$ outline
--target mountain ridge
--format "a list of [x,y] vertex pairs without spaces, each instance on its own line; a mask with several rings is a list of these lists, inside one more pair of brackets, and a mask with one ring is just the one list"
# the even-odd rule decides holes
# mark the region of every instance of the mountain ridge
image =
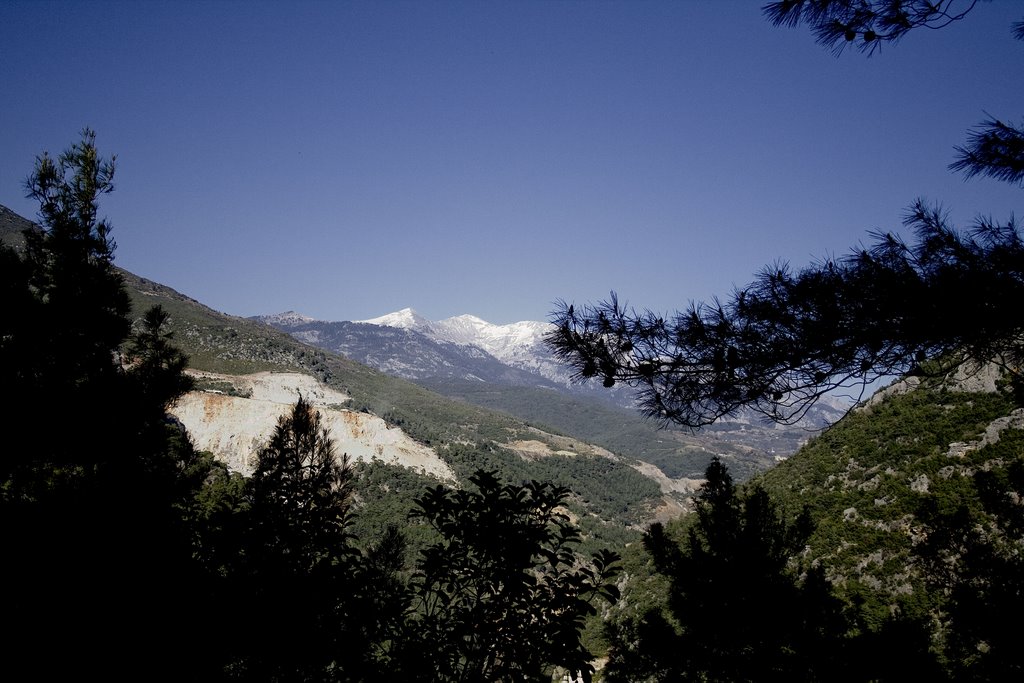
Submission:
[[497,326],[469,313],[438,321],[429,320],[411,308],[404,309],[363,321],[317,322],[294,312],[254,317],[305,342],[338,353],[385,372],[416,382],[432,391],[524,419],[658,466],[669,477],[699,478],[713,455],[727,459],[737,478],[743,479],[792,453],[818,429],[837,420],[849,407],[823,401],[814,412],[817,422],[793,427],[766,425],[744,414],[693,434],[646,420],[635,411],[630,388],[624,384],[609,390],[592,383],[573,383],[569,370],[558,363],[542,341],[551,324],[529,321]]
[[[450,398],[335,353],[311,345],[269,325],[220,312],[166,286],[117,267],[131,302],[133,326],[138,327],[146,310],[159,304],[169,316],[167,331],[188,359],[191,371],[206,376],[181,405],[194,401],[190,409],[205,420],[216,412],[244,413],[261,421],[257,429],[242,429],[249,417],[211,437],[211,442],[222,437],[244,441],[242,451],[233,456],[217,455],[242,472],[246,469],[245,451],[256,447],[262,429],[273,426],[277,412],[288,407],[283,402],[253,401],[247,395],[255,373],[300,373],[316,379],[318,385],[349,398],[346,402],[318,407],[341,419],[359,443],[343,439],[338,443],[343,450],[348,442],[369,456],[355,457],[356,476],[373,488],[361,492],[360,523],[381,525],[401,518],[419,491],[440,481],[426,472],[463,486],[475,471],[485,469],[508,481],[544,480],[573,490],[570,507],[580,519],[586,543],[617,545],[635,537],[638,526],[667,510],[681,511],[674,485],[629,459],[580,440],[553,433],[508,415]],[[23,232],[41,228],[4,207],[0,207],[0,241],[16,249],[24,243]],[[400,454],[384,452],[373,458],[372,448],[393,443],[409,445],[419,461],[395,469]],[[363,443],[358,432],[369,429],[387,440]],[[403,480],[401,501],[386,494],[395,489],[386,482]],[[184,426],[199,432],[194,419],[188,418]],[[290,321],[301,322],[302,317],[294,314]]]

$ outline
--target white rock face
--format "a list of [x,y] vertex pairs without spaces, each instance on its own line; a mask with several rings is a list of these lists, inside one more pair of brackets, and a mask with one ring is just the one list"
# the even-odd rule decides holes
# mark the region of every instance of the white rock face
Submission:
[[255,454],[269,439],[279,418],[290,410],[300,393],[319,411],[334,441],[336,455],[347,454],[350,460],[380,460],[386,463],[410,468],[445,481],[454,481],[455,477],[450,467],[431,449],[414,441],[398,428],[390,428],[378,417],[341,408],[349,397],[321,384],[311,377],[297,373],[262,373],[246,376],[217,375],[210,373],[191,373],[196,376],[231,383],[239,394],[251,394],[246,398],[213,392],[193,391],[181,398],[169,411],[185,425],[197,448],[210,451],[234,470],[250,476],[255,466]]

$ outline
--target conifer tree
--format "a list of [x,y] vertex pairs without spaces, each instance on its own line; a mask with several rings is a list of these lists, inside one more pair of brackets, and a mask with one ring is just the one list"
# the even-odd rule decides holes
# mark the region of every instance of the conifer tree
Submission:
[[840,604],[822,575],[816,570],[807,571],[801,580],[799,566],[791,566],[813,530],[806,512],[793,522],[784,520],[763,488],[739,493],[725,467],[716,457],[709,466],[696,501],[696,518],[681,544],[674,541],[660,524],[651,525],[643,541],[658,570],[670,580],[668,607],[672,621],[655,612],[612,629],[613,650],[606,674],[609,681],[805,681],[842,679],[843,642],[847,626]]
[[[671,316],[621,305],[614,292],[608,301],[590,305],[560,304],[551,316],[556,328],[546,339],[552,351],[575,370],[576,380],[600,379],[606,388],[621,382],[636,388],[640,410],[653,419],[696,429],[748,409],[772,422],[797,423],[822,396],[839,388],[863,391],[881,378],[924,370],[923,360],[943,357],[943,364],[927,366],[939,375],[966,365],[1000,362],[1018,379],[1024,356],[1024,310],[1016,304],[1024,293],[1024,238],[1014,218],[1001,222],[980,218],[964,232],[951,225],[941,208],[918,200],[907,211],[903,225],[914,232],[917,242],[908,243],[890,233],[874,233],[872,244],[795,271],[786,264],[767,265],[750,284],[721,299],[693,304]],[[776,25],[809,25],[820,43],[840,53],[848,44],[870,54],[886,43],[894,44],[913,29],[942,27],[966,18],[977,2],[950,0],[781,0],[765,5],[765,15]],[[1024,128],[990,117],[971,132],[950,168],[970,176],[982,175],[1013,183],[1024,183]],[[1024,21],[1013,25],[1013,36],[1024,41]]]
[[268,681],[357,681],[386,676],[393,681],[390,644],[404,622],[408,599],[401,573],[404,568],[404,537],[394,528],[362,554],[354,547],[351,530],[353,473],[344,453],[339,456],[320,412],[301,396],[291,410],[280,418],[268,443],[258,452],[256,470],[244,487],[234,525],[222,539],[227,545],[224,589],[231,596],[226,611],[238,616],[240,626],[225,645],[229,653],[225,674],[229,680]]
[[81,140],[56,158],[41,154],[25,185],[29,195],[40,203],[40,227],[27,231],[25,255],[3,247],[2,289],[13,305],[4,319],[0,350],[0,419],[7,439],[0,467],[0,519],[5,536],[10,599],[4,610],[14,628],[9,643],[13,660],[47,668],[47,678],[101,672],[106,679],[137,678],[140,666],[159,662],[167,673],[204,670],[202,647],[184,648],[178,627],[200,612],[203,579],[192,555],[191,505],[203,476],[198,458],[182,431],[166,420],[165,408],[189,385],[183,374],[184,360],[167,346],[153,349],[145,333],[136,340],[138,349],[150,348],[136,367],[126,367],[122,355],[132,338],[129,298],[114,264],[110,224],[99,217],[99,197],[113,190],[114,160],[100,157],[92,130],[84,130]]

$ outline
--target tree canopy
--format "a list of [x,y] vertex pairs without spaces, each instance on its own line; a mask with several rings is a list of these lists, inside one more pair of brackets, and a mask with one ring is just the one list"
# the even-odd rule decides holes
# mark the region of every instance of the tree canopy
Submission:
[[39,200],[41,226],[25,233],[25,254],[1,248],[0,288],[8,304],[0,332],[0,418],[6,438],[0,469],[0,525],[5,531],[5,553],[10,599],[5,608],[9,622],[18,626],[10,636],[8,652],[46,667],[51,678],[102,670],[104,677],[118,679],[139,671],[140,662],[161,662],[168,676],[204,671],[206,651],[201,646],[178,652],[175,630],[192,618],[205,624],[204,575],[192,552],[196,498],[208,469],[183,432],[167,419],[166,407],[191,385],[184,373],[184,358],[169,342],[166,313],[155,307],[134,329],[127,292],[112,262],[114,248],[109,224],[98,215],[98,197],[113,190],[114,161],[98,154],[93,131],[85,129],[80,140],[56,158],[41,154],[25,185],[29,196]]
[[838,259],[829,259],[795,272],[785,264],[766,267],[751,284],[734,292],[728,300],[694,304],[670,320],[649,311],[637,312],[620,304],[614,294],[608,301],[580,308],[565,304],[555,315],[556,328],[547,339],[558,355],[574,367],[577,380],[602,377],[606,387],[620,380],[638,387],[639,404],[646,416],[696,429],[747,407],[776,422],[798,421],[821,396],[840,387],[867,386],[879,378],[919,369],[926,358],[945,357],[949,367],[971,359],[982,361],[1000,357],[1013,367],[1020,363],[1024,313],[1018,304],[1024,294],[1024,243],[1018,224],[980,220],[967,234],[958,233],[939,210],[917,202],[904,221],[918,237],[912,245],[891,234],[877,234],[873,243]]
[[476,490],[453,490],[440,486],[432,488],[419,500],[411,518],[425,521],[441,538],[423,552],[411,583],[416,615],[411,624],[410,654],[418,651],[422,680],[486,680],[519,681],[548,680],[555,665],[590,681],[593,656],[579,639],[585,617],[596,612],[593,603],[598,597],[613,603],[618,597],[616,553],[601,550],[588,563],[574,550],[581,536],[563,510],[570,489],[536,481],[515,485],[502,483],[493,472],[479,470],[469,479]]
[[609,681],[784,681],[843,680],[843,659],[849,625],[821,570],[800,566],[797,559],[814,528],[806,511],[794,520],[787,520],[761,487],[738,492],[725,466],[716,457],[705,471],[706,481],[695,499],[695,513],[681,543],[676,541],[661,524],[651,525],[643,539],[657,572],[669,578],[667,608],[671,621],[656,610],[610,627],[612,647],[606,674]]
[[964,18],[977,4],[977,0],[779,0],[765,5],[764,14],[774,25],[796,26],[803,23],[810,26],[819,44],[838,52],[851,45],[864,52],[873,53],[885,42],[896,43],[911,30],[919,28],[939,29]]
[[[798,422],[820,397],[839,388],[867,387],[883,377],[932,369],[943,373],[966,363],[1001,362],[1018,377],[1023,350],[1024,316],[1018,304],[1024,287],[1024,245],[1020,227],[1012,217],[1003,222],[981,217],[964,232],[955,228],[941,208],[918,200],[908,210],[903,222],[917,240],[910,243],[891,233],[871,233],[872,241],[840,258],[827,258],[797,271],[783,263],[767,266],[752,281],[723,300],[691,303],[687,309],[669,316],[622,306],[614,292],[607,301],[579,306],[562,302],[553,313],[554,330],[546,339],[551,350],[574,369],[578,382],[600,377],[607,388],[620,381],[636,388],[639,407],[649,417],[695,429],[747,408],[780,424]],[[784,0],[766,5],[765,14],[776,25],[808,24],[823,45],[834,47],[858,40],[861,48],[871,53],[880,42],[894,42],[915,27],[939,28],[964,17],[976,3],[908,1]],[[1024,130],[991,118],[972,131],[951,167],[969,176],[984,175],[1013,183],[1024,181]],[[1024,40],[1023,22],[1015,25],[1013,35]],[[938,365],[922,365],[927,359],[942,359]]]

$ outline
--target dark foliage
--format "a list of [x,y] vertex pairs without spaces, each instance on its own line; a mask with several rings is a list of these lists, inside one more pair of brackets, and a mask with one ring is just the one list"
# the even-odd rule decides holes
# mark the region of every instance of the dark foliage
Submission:
[[42,229],[27,232],[25,257],[6,247],[0,250],[0,290],[9,306],[0,324],[0,378],[5,389],[0,414],[7,439],[0,467],[0,509],[8,582],[6,655],[11,669],[50,678],[100,677],[106,680],[131,680],[154,675],[181,680],[302,681],[531,679],[557,665],[590,674],[590,653],[579,643],[584,617],[594,613],[593,598],[615,599],[613,553],[601,552],[588,564],[571,550],[580,535],[559,510],[569,491],[549,484],[502,485],[484,472],[474,477],[478,493],[433,489],[419,501],[419,516],[434,528],[412,587],[408,582],[406,537],[393,525],[358,545],[351,534],[352,475],[344,456],[338,458],[319,414],[301,397],[259,454],[254,476],[246,480],[193,449],[185,431],[165,411],[190,386],[184,357],[167,333],[168,311],[155,307],[133,324],[122,278],[113,267],[109,225],[97,218],[97,197],[112,188],[113,164],[99,158],[91,130],[56,161],[42,155],[27,186],[41,204]]
[[993,681],[1016,680],[1024,676],[1024,656],[1019,645],[1024,634],[1019,617],[1024,607],[1024,509],[1020,502],[1024,489],[1024,459],[1019,450],[1015,459],[1007,465],[976,472],[970,479],[981,509],[962,504],[944,510],[933,497],[924,498],[919,511],[928,537],[915,551],[931,587],[946,597],[940,633],[952,678],[958,681]]
[[[1024,186],[1024,124],[1017,126],[989,117],[970,132],[965,146],[956,146],[957,160],[949,166],[951,170],[961,172],[968,178],[980,175],[986,176],[999,180]],[[1019,37],[1024,40],[1024,35]]]
[[584,618],[594,612],[593,600],[599,597],[612,602],[619,596],[614,584],[616,554],[605,551],[597,554],[587,564],[572,550],[579,534],[561,510],[569,490],[534,481],[521,486],[502,484],[491,472],[479,471],[470,479],[476,490],[453,490],[435,486],[419,500],[413,516],[435,528],[442,540],[424,550],[411,583],[416,610],[405,644],[406,676],[428,681],[547,681],[554,666],[590,677],[592,656],[579,641]]
[[802,580],[790,563],[802,550],[812,530],[806,513],[793,522],[784,521],[766,493],[760,487],[739,495],[724,465],[716,459],[709,467],[696,503],[697,518],[681,545],[670,538],[659,524],[651,526],[643,541],[658,571],[670,579],[668,608],[675,626],[656,611],[612,629],[613,650],[607,673],[611,681],[653,680],[778,681],[832,680],[841,667],[847,622],[829,585],[818,570],[809,571]]
[[898,42],[909,31],[919,28],[939,29],[963,18],[976,6],[977,0],[781,0],[764,5],[764,14],[776,26],[809,25],[819,44],[841,53],[849,44],[869,54],[881,49],[881,44]]
[[[1012,218],[1004,225],[982,218],[965,234],[957,233],[938,209],[929,208],[919,199],[909,211],[904,224],[915,232],[918,243],[909,245],[891,234],[876,234],[874,243],[841,259],[828,259],[794,273],[786,264],[767,267],[753,282],[723,302],[697,303],[671,317],[621,307],[614,293],[609,301],[580,308],[564,303],[551,316],[557,328],[546,341],[556,354],[575,368],[578,381],[600,376],[606,388],[622,381],[638,388],[639,404],[645,416],[695,429],[748,407],[775,423],[797,422],[821,396],[840,387],[867,386],[879,378],[920,370],[923,359],[942,356],[945,372],[968,361],[983,363],[1000,359],[1015,373],[1021,362],[1022,319],[1017,302],[1024,286],[1021,232]],[[884,41],[894,42],[914,28],[940,28],[964,17],[976,3],[872,0],[783,0],[765,5],[765,16],[776,25],[810,25],[820,43],[837,49],[854,42],[869,53]],[[1015,183],[1024,180],[1024,131],[991,118],[973,132],[952,167],[969,175],[985,175]],[[1022,23],[1014,25],[1014,36],[1023,37]]]
[[[3,247],[0,287],[6,297],[0,342],[0,418],[6,438],[0,468],[0,519],[5,539],[6,620],[12,628],[5,644],[11,667],[50,678],[75,677],[96,673],[109,680],[136,677],[156,663],[171,677],[209,672],[211,652],[204,637],[209,583],[193,555],[193,520],[199,515],[195,496],[209,470],[178,425],[168,419],[164,408],[188,387],[181,357],[164,343],[161,313],[149,315],[139,335],[131,337],[128,296],[112,263],[113,247],[108,223],[98,218],[98,196],[111,191],[115,164],[98,156],[93,132],[85,130],[80,141],[56,159],[42,154],[26,184],[29,196],[39,200],[41,229],[27,231],[25,257]],[[195,624],[196,646],[181,649],[183,624]],[[131,346],[133,360],[122,359],[124,347]]]
[[238,620],[226,649],[231,653],[225,671],[231,679],[255,681],[304,681],[361,680],[373,664],[382,621],[401,613],[405,606],[400,582],[396,584],[393,576],[402,563],[402,537],[390,534],[364,556],[354,549],[349,531],[352,475],[345,456],[338,457],[319,413],[301,396],[290,412],[280,419],[268,444],[259,451],[256,471],[245,484],[235,530],[225,539],[238,544],[228,562],[223,590],[236,598],[226,611]]
[[1003,225],[982,219],[965,235],[954,230],[939,210],[928,208],[919,200],[910,211],[904,223],[915,231],[917,242],[909,245],[891,234],[877,235],[874,244],[795,272],[783,264],[764,270],[752,284],[735,292],[728,301],[693,305],[670,320],[650,312],[639,313],[621,306],[613,294],[610,301],[580,308],[565,304],[552,316],[557,328],[546,340],[556,353],[575,368],[579,381],[601,376],[607,387],[620,380],[637,387],[640,407],[650,417],[696,429],[747,407],[776,422],[796,422],[820,396],[839,387],[866,386],[880,377],[920,370],[923,359],[942,356],[948,360],[938,370],[947,371],[965,362],[1000,358],[1012,367],[1020,363],[1024,314],[1017,304],[1024,293],[1024,246],[1020,229],[1013,221]]

